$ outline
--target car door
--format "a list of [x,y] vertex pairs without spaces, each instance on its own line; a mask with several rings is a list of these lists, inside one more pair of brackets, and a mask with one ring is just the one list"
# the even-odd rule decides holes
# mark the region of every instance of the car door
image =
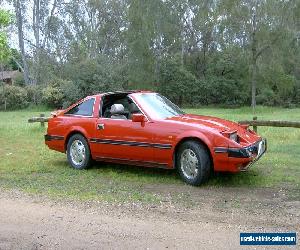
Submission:
[[105,159],[124,160],[140,162],[153,162],[154,159],[153,154],[153,145],[152,147],[153,134],[150,122],[134,122],[129,119],[118,119],[104,118],[100,117],[97,121],[96,128],[96,137],[91,140],[91,143],[97,144],[97,149],[95,153],[97,159]]

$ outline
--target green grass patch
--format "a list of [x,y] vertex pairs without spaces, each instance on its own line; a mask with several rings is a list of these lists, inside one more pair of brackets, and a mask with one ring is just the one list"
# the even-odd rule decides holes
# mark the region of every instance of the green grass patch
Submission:
[[[44,137],[45,129],[38,124],[28,124],[26,119],[36,116],[45,111],[27,109],[13,112],[0,112],[0,187],[6,189],[14,188],[31,193],[37,193],[55,197],[65,197],[83,200],[97,200],[111,202],[136,202],[155,203],[169,199],[175,201],[182,200],[180,193],[171,194],[171,199],[168,192],[158,192],[169,188],[164,184],[172,185],[172,190],[185,185],[174,171],[109,164],[95,164],[90,170],[77,171],[69,167],[65,155],[48,149],[44,144]],[[259,134],[268,139],[268,153],[246,173],[234,174],[224,174],[213,177],[205,186],[229,187],[283,187],[295,190],[300,190],[300,156],[299,152],[300,144],[300,129],[286,128],[269,128],[259,127]],[[251,108],[227,109],[202,108],[185,110],[190,113],[216,116],[236,121],[253,118]],[[257,112],[258,119],[271,119],[300,121],[300,109],[287,109],[258,107]],[[156,185],[155,189],[148,188]]]

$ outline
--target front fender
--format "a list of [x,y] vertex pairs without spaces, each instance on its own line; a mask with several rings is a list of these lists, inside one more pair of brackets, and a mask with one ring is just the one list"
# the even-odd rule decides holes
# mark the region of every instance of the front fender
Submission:
[[188,138],[196,138],[200,140],[211,150],[212,146],[212,141],[207,134],[205,134],[200,131],[184,131],[186,132],[182,133],[176,137],[176,140],[175,145],[177,145],[182,141]]
[[213,161],[213,156],[212,158],[213,152],[213,136],[208,134],[205,134],[200,131],[197,131],[193,130],[191,131],[186,131],[180,134],[176,137],[175,144],[173,148],[173,165],[175,168],[175,154],[179,144],[185,140],[192,139],[200,140],[208,149],[210,153],[212,159]]

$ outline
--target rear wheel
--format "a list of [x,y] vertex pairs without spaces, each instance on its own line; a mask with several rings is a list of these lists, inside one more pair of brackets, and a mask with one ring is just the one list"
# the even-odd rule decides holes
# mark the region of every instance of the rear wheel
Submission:
[[194,141],[186,141],[180,146],[177,152],[176,157],[176,166],[179,173],[182,179],[188,184],[197,186],[201,184],[206,181],[209,177],[211,171],[212,165],[209,153],[206,147],[202,144],[198,142]]
[[68,142],[67,147],[67,157],[70,164],[73,168],[81,170],[81,169],[85,169],[89,167],[91,162],[91,155],[90,151],[89,146],[85,137],[79,134],[74,134],[76,135],[71,136]]

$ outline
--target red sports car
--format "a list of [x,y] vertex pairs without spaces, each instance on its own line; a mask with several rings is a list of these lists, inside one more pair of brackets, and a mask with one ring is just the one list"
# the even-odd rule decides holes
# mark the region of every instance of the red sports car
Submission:
[[187,114],[166,98],[158,93],[147,91],[129,91],[127,92],[111,92],[86,97],[75,104],[64,110],[56,111],[49,120],[47,133],[45,137],[45,142],[50,149],[66,153],[70,165],[76,169],[84,169],[88,167],[92,160],[129,164],[170,169],[177,169],[180,175],[185,182],[192,185],[198,185],[207,179],[212,171],[219,172],[237,172],[246,170],[250,165],[261,157],[266,152],[266,141],[246,126],[215,117]]

